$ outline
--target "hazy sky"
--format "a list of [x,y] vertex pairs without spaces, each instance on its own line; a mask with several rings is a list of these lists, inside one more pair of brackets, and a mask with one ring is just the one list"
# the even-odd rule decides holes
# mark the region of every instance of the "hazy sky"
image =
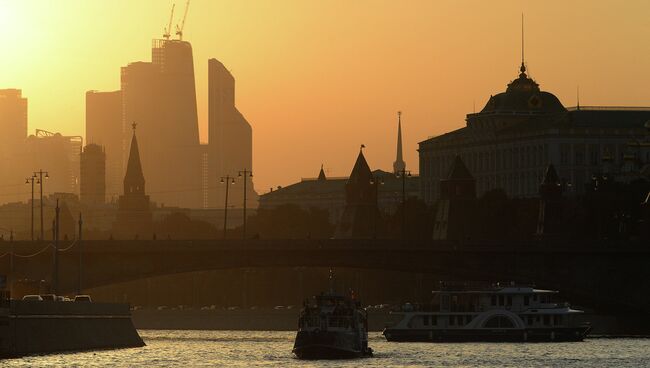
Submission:
[[[527,66],[541,88],[557,95],[566,107],[576,105],[576,86],[580,85],[581,105],[649,105],[650,66],[650,1],[378,1],[321,1],[299,0],[248,1],[192,0],[187,18],[184,38],[193,44],[202,141],[207,141],[207,58],[215,57],[224,63],[235,76],[237,106],[253,126],[255,183],[259,192],[317,175],[321,162],[332,176],[348,176],[362,142],[371,168],[391,169],[395,154],[396,112],[402,110],[405,158],[408,167],[417,172],[417,142],[464,125],[465,114],[482,108],[491,94],[500,93],[517,74],[520,61],[520,16],[525,13]],[[21,88],[29,101],[29,131],[39,128],[70,134],[84,133],[85,90],[119,90],[120,67],[132,61],[150,60],[151,38],[161,38],[173,0],[0,0],[0,88]],[[186,1],[177,0],[176,22],[180,18]]]

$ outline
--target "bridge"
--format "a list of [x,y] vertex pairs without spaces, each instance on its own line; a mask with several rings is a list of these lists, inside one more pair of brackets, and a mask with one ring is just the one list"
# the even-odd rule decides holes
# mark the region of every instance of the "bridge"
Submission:
[[[532,282],[541,287],[558,289],[575,301],[605,310],[640,312],[650,313],[650,248],[643,244],[634,242],[586,244],[547,242],[495,243],[459,243],[424,241],[402,241],[393,239],[367,240],[329,240],[300,239],[292,240],[123,240],[60,241],[59,246],[59,293],[70,293],[77,290],[81,264],[81,282],[84,289],[157,276],[188,272],[240,268],[277,267],[323,267],[390,270],[432,275],[439,280],[516,280],[520,282]],[[9,275],[10,279],[52,280],[54,248],[51,243],[22,241],[0,242],[0,274]]]

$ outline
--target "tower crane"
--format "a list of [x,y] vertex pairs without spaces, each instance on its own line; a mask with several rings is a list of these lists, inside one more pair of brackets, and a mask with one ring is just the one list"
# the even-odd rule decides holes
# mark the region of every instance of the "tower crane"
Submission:
[[171,28],[173,17],[175,6],[175,4],[173,4],[171,10],[171,14],[169,20],[168,25],[165,29],[163,36],[164,39],[169,40],[171,35]]
[[181,40],[182,40],[183,35],[183,31],[187,14],[189,6],[190,0],[187,0],[184,13],[180,26],[176,25],[176,35],[178,35],[180,41]]

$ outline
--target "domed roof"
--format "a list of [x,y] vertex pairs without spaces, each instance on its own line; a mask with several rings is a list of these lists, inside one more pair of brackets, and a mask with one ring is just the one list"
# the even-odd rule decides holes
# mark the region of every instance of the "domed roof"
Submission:
[[519,77],[508,84],[506,91],[490,97],[486,105],[480,112],[485,113],[514,112],[512,111],[523,112],[556,113],[567,111],[556,96],[548,92],[541,91],[538,84],[533,80],[527,76],[525,64],[521,64]]

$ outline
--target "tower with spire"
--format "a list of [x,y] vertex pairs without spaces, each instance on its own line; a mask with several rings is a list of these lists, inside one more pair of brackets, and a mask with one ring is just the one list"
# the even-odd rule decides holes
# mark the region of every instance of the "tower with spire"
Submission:
[[335,238],[372,238],[375,234],[376,219],[378,218],[377,193],[377,185],[373,184],[373,174],[363,154],[364,145],[361,145],[359,153],[349,178],[345,186],[345,207],[337,226],[335,233]]
[[398,123],[397,142],[396,159],[393,165],[393,171],[396,175],[405,170],[407,164],[403,161],[402,148],[402,143],[401,120],[401,110],[398,113]]
[[132,124],[133,131],[126,172],[123,183],[124,192],[119,199],[116,221],[113,226],[113,230],[114,236],[118,239],[148,238],[152,235],[153,227],[152,215],[149,196],[145,194],[145,180],[142,168],[137,138],[135,133],[136,129],[136,123]]

